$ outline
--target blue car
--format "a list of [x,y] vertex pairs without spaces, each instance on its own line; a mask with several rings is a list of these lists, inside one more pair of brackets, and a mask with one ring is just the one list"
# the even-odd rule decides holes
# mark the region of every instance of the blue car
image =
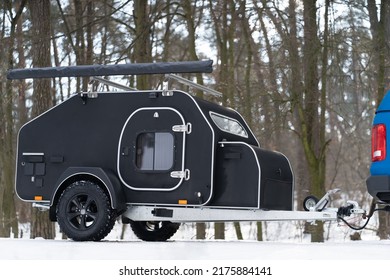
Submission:
[[372,162],[370,170],[370,177],[366,180],[368,192],[380,202],[386,203],[390,203],[390,155],[387,155],[387,139],[389,138],[390,128],[390,91],[383,99],[376,112],[373,124],[372,133],[372,141],[371,156]]

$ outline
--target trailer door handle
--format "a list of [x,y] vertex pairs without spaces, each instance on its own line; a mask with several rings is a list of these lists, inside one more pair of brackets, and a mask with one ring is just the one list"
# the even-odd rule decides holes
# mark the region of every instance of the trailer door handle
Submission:
[[192,131],[192,124],[190,123],[188,123],[184,125],[174,125],[172,128],[173,131],[176,132],[184,132],[188,134],[190,134]]
[[171,177],[173,178],[177,178],[182,179],[183,177],[186,181],[190,179],[190,170],[188,169],[183,170],[185,171],[172,171],[170,174]]

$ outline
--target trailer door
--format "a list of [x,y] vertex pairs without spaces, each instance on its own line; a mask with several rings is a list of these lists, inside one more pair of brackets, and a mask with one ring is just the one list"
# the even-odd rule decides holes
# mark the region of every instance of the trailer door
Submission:
[[149,108],[141,108],[132,113],[124,124],[120,138],[118,152],[118,173],[121,181],[129,188],[133,190],[152,191],[171,191],[176,189],[181,185],[183,181],[189,179],[190,171],[185,169],[184,163],[185,155],[185,146],[186,134],[191,133],[191,124],[185,122],[184,118],[176,109],[167,107],[153,107]]

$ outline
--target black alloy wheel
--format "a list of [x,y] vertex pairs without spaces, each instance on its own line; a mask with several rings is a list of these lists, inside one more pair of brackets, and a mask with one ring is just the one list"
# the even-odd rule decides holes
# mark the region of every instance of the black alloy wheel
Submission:
[[89,181],[78,181],[73,183],[65,189],[60,198],[57,205],[57,220],[62,231],[70,238],[76,241],[98,241],[104,238],[111,230],[115,223],[116,213],[111,207],[109,198],[99,185]]
[[167,221],[162,222],[156,221],[130,221],[130,225],[133,231],[138,238],[145,241],[165,241],[172,237],[176,233],[180,226],[180,223],[174,223]]

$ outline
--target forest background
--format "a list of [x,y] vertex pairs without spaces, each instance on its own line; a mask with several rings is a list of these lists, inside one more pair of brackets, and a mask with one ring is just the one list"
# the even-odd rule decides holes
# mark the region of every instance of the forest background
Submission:
[[[64,78],[18,81],[7,81],[6,76],[7,69],[70,65],[133,63],[214,59],[214,70],[212,74],[183,75],[191,80],[222,92],[224,97],[216,99],[178,84],[173,86],[238,110],[245,118],[263,147],[283,152],[290,159],[295,175],[295,196],[298,210],[305,196],[311,194],[321,197],[328,189],[341,188],[342,194],[336,200],[355,200],[368,209],[371,201],[364,182],[369,175],[371,126],[376,107],[389,88],[390,20],[390,1],[382,0],[279,0],[144,0],[1,0],[0,5],[0,220],[0,237],[21,237],[20,224],[31,223],[31,237],[56,238],[55,228],[45,212],[40,212],[17,198],[14,189],[15,156],[17,131],[27,121],[66,99],[72,94],[87,89],[89,80],[85,78],[72,79]],[[120,77],[120,82],[139,89],[156,88],[163,79],[158,76]],[[377,216],[378,221],[368,228],[376,233],[380,239],[388,239],[390,235],[390,219],[386,214]],[[318,222],[317,226],[301,229],[311,233],[311,241],[324,241],[324,225]],[[215,224],[213,236],[217,239],[223,239],[226,231],[224,224]],[[198,223],[194,228],[197,238],[203,239],[209,227]],[[262,240],[263,223],[256,223],[257,239]],[[234,227],[238,239],[242,238],[240,224],[236,223]]]

